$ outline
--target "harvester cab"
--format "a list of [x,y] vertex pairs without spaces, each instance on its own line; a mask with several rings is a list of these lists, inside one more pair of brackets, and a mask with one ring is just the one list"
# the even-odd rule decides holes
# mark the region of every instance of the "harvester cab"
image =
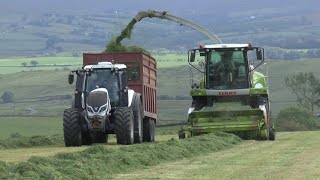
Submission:
[[251,43],[247,44],[223,44],[207,45],[198,49],[189,50],[188,55],[188,61],[191,68],[191,87],[190,94],[192,97],[192,103],[188,113],[188,124],[184,125],[179,133],[179,138],[183,138],[218,131],[231,132],[245,139],[275,140],[275,128],[270,116],[269,90],[266,78],[268,78],[261,73],[255,70],[264,64],[264,49],[260,47],[253,47]]

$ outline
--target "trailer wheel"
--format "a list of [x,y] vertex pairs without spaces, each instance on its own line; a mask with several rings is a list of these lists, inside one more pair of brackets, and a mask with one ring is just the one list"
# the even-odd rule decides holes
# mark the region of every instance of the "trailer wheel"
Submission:
[[137,97],[135,100],[133,108],[134,118],[134,142],[137,143],[141,143],[143,139],[143,109],[142,104],[140,100],[139,96],[135,96]]
[[143,141],[148,142],[153,142],[155,139],[155,125],[154,121],[150,118],[146,118],[145,120],[144,118],[143,127]]
[[179,132],[179,139],[185,139],[186,137],[185,133],[183,132]]
[[82,136],[81,127],[79,119],[79,110],[77,109],[66,109],[64,112],[63,119],[63,123],[64,139],[65,145],[66,147],[75,146],[81,146],[82,144]]
[[92,143],[107,143],[107,140],[108,136],[103,132],[91,132],[90,135]]
[[120,144],[126,145],[133,144],[134,140],[134,126],[133,113],[131,107],[124,107],[126,108],[122,108],[116,109],[116,110],[114,114],[115,118],[115,127],[116,133],[117,143]]

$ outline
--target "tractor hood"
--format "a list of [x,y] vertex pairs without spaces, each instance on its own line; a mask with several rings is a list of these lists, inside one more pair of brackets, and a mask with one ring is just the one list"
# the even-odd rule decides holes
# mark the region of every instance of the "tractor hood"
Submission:
[[89,118],[94,116],[103,117],[107,115],[110,112],[111,108],[109,94],[107,89],[103,88],[99,88],[90,92],[87,98],[87,114]]

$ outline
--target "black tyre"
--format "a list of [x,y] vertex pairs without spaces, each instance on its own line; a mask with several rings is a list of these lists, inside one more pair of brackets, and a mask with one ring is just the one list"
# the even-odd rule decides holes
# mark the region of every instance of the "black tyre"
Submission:
[[271,138],[270,136],[274,135],[274,132],[270,132],[273,131],[271,125],[272,127],[273,122],[272,124],[271,116],[270,105],[268,98],[262,97],[261,96],[258,100],[258,104],[260,105],[264,105],[266,109],[268,121],[267,139],[265,140],[272,140],[269,138]]
[[274,129],[270,129],[269,132],[269,139],[270,141],[274,141],[276,137],[276,134]]
[[107,143],[107,138],[108,138],[107,134],[106,134],[102,132],[90,132],[91,142],[94,143]]
[[146,118],[145,120],[144,118],[143,127],[143,141],[148,142],[153,142],[155,139],[155,125],[154,120],[150,119],[151,118]]
[[80,122],[79,117],[79,110],[77,109],[66,109],[64,112],[63,119],[63,123],[64,139],[65,145],[66,147],[75,146],[81,146],[82,144],[82,135]]
[[114,112],[115,120],[115,126],[117,142],[118,144],[122,144],[126,145],[133,144],[134,140],[134,126],[133,113],[131,107],[125,107],[127,108],[122,108],[116,109],[115,114]]
[[185,137],[186,137],[184,132],[179,132],[179,139],[185,139]]
[[82,132],[82,145],[91,145],[92,143],[91,139],[90,134],[89,132]]
[[141,101],[139,97],[140,96],[136,96],[135,101],[133,106],[134,122],[134,142],[137,143],[141,143],[143,139],[143,121],[143,109]]

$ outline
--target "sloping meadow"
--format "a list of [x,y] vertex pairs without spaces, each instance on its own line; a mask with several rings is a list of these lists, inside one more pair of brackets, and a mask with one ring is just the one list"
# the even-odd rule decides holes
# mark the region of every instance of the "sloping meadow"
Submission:
[[234,135],[223,133],[214,133],[181,140],[172,139],[168,141],[157,143],[146,143],[128,146],[123,146],[118,149],[111,148],[104,145],[95,145],[81,152],[67,153],[58,154],[52,157],[31,157],[27,162],[13,163],[9,163],[0,161],[0,179],[6,178],[10,179],[15,178],[50,179],[103,179],[110,178],[112,174],[122,173],[145,168],[165,162],[169,162],[210,153],[229,148],[241,141],[241,139]]

